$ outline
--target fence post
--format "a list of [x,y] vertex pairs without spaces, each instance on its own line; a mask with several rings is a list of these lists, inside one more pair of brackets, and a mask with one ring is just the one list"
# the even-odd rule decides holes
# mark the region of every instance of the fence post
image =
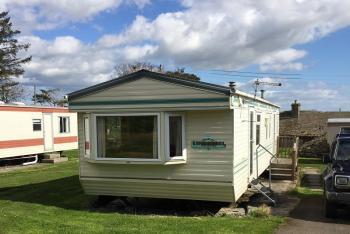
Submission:
[[297,165],[298,157],[298,151],[299,141],[299,137],[295,137],[294,146],[293,144],[292,160],[292,180],[294,181],[296,178]]
[[279,156],[280,151],[279,153],[280,147],[280,145],[279,147],[280,143],[280,136],[277,136],[277,140],[276,151],[276,156],[278,159]]

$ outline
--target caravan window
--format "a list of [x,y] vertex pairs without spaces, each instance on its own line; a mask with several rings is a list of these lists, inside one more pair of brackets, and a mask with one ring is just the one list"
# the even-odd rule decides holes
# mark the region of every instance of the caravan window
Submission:
[[185,155],[184,148],[185,150],[185,144],[184,139],[185,141],[184,132],[184,115],[178,114],[168,114],[167,117],[167,121],[168,129],[167,133],[168,137],[167,144],[168,150],[168,157],[171,159],[182,159]]
[[69,133],[70,129],[70,124],[69,117],[59,117],[59,132],[62,133]]
[[144,159],[158,159],[158,154],[159,138],[158,133],[159,129],[158,124],[158,115],[151,114],[147,115],[138,115],[103,116],[96,116],[97,140],[97,156],[101,158]]
[[89,156],[90,154],[90,134],[89,117],[84,117],[84,144],[85,156]]
[[260,143],[260,128],[261,116],[259,113],[257,116],[256,132],[256,145],[259,145]]
[[32,124],[33,122],[33,131],[41,131],[42,126],[41,121],[41,119],[33,119]]

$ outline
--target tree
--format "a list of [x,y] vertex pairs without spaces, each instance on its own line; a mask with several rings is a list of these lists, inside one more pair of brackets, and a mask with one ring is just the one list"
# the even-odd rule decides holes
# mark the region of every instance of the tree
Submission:
[[40,89],[40,93],[38,94],[33,95],[33,96],[32,100],[36,103],[38,103],[42,105],[46,103],[50,105],[56,105],[57,103],[56,92],[57,94],[58,89]]
[[133,63],[127,63],[119,64],[114,67],[113,77],[118,77],[126,75],[143,69],[151,71],[155,71],[160,72],[162,71],[162,65],[157,66],[148,62],[135,62]]
[[64,107],[68,106],[68,99],[67,98],[63,98],[61,99],[57,99],[54,104],[55,106],[59,106]]
[[172,77],[189,80],[194,81],[199,81],[200,79],[199,77],[194,74],[188,73],[185,72],[185,68],[177,68],[177,70],[173,71],[165,71],[163,65],[156,65],[146,62],[137,62],[133,63],[127,63],[119,64],[114,67],[113,77],[118,77],[126,75],[143,69],[147,70],[152,71],[163,73]]
[[23,98],[24,92],[24,88],[17,82],[16,82],[6,79],[2,80],[0,80],[0,100],[6,103],[17,101],[22,98]]
[[166,74],[174,77],[187,80],[196,81],[200,81],[200,77],[198,77],[198,76],[194,74],[188,73],[185,72],[185,68],[179,68],[175,71],[167,71]]
[[1,91],[0,99],[1,101],[8,102],[13,100],[17,100],[21,95],[23,93],[23,89],[21,89],[18,82],[14,82],[12,78],[22,75],[24,72],[22,65],[30,61],[31,61],[31,56],[23,58],[19,58],[18,55],[19,52],[24,50],[25,51],[29,48],[30,44],[26,43],[25,44],[19,43],[15,37],[21,32],[19,30],[15,30],[12,28],[12,24],[8,15],[8,12],[1,12],[0,15],[0,78],[1,86],[0,93]]

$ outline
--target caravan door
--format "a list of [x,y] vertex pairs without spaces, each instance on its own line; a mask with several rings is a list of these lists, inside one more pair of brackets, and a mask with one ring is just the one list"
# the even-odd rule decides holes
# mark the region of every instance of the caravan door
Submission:
[[47,151],[53,150],[53,121],[52,113],[44,113],[43,116],[43,126],[44,146],[44,150]]
[[248,112],[249,110],[249,177],[250,179],[253,175],[253,164],[255,147],[254,134],[254,124],[255,126],[254,118],[255,114],[253,109],[249,109]]

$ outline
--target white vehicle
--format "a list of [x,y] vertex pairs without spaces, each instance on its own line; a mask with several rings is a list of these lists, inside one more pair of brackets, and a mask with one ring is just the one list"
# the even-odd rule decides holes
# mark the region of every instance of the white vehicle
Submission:
[[69,112],[68,108],[57,107],[28,106],[16,103],[11,105],[4,104],[0,104],[0,159],[22,156],[33,155],[50,152],[54,152],[73,149],[77,149],[77,113]]

